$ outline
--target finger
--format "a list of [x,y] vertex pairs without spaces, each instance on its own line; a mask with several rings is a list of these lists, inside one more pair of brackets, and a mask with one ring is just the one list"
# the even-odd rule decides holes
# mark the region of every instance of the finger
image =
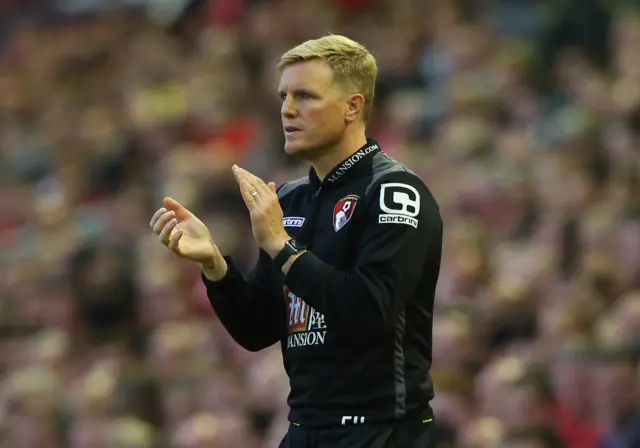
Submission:
[[247,181],[243,180],[240,185],[240,190],[244,201],[247,207],[251,213],[258,209],[258,193]]
[[260,186],[261,185],[250,184],[250,193],[255,203],[259,206],[264,205],[267,200],[269,200],[271,194],[266,187]]
[[238,175],[242,181],[247,182],[251,193],[255,192],[255,194],[252,194],[255,202],[259,203],[264,200],[268,198],[271,193],[266,183],[262,179],[246,170],[242,168],[236,166],[235,171],[239,173]]
[[269,182],[268,185],[269,189],[275,194],[277,194],[277,190],[276,185],[274,182]]
[[177,229],[170,237],[169,244],[168,242],[168,247],[173,250],[176,251],[178,250],[179,242],[183,234],[182,230]]
[[174,212],[176,217],[180,220],[185,220],[193,215],[192,213],[176,200],[170,197],[165,197],[163,201],[166,208]]
[[233,165],[233,171],[234,177],[240,188],[244,203],[251,209],[257,204],[258,198],[258,190],[255,184],[250,177],[248,172],[242,169],[236,165]]
[[156,222],[153,228],[154,233],[159,234],[160,234],[164,227],[166,226],[169,221],[175,217],[175,213],[172,211],[166,211]]
[[258,196],[263,200],[267,199],[271,196],[273,196],[273,192],[272,191],[266,183],[260,179],[260,180],[261,181],[256,184],[256,188],[258,192]]
[[265,183],[262,182],[254,186],[256,193],[254,197],[257,203],[261,205],[272,202],[273,200],[277,198]]
[[240,181],[244,180],[257,187],[260,184],[265,182],[262,179],[248,171],[234,164],[234,175],[236,179]]
[[239,186],[244,179],[245,179],[246,175],[244,171],[240,169],[237,165],[233,165],[232,170],[235,179]]
[[178,221],[174,218],[169,221],[164,227],[160,233],[159,236],[160,241],[164,244],[167,245],[169,244],[171,233],[176,226]]
[[240,169],[244,172],[247,179],[253,184],[257,186],[260,185],[265,185],[266,187],[266,183],[259,177],[248,171],[241,168]]
[[149,224],[149,225],[152,229],[156,223],[161,216],[167,211],[164,207],[162,207],[156,211],[152,217]]

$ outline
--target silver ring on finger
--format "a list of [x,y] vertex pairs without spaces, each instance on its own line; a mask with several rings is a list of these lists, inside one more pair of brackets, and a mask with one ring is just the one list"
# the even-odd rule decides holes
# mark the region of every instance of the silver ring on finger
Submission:
[[254,197],[258,195],[258,192],[254,190],[255,191],[253,191],[249,194],[252,194],[250,195]]

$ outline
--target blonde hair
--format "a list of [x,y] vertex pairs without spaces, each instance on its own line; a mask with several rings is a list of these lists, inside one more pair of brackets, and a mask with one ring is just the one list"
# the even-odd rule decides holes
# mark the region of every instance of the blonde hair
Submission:
[[366,123],[370,117],[373,103],[376,79],[378,71],[376,61],[372,54],[361,44],[344,36],[330,34],[317,39],[309,40],[289,50],[282,55],[277,66],[280,71],[291,65],[298,63],[316,59],[325,61],[333,72],[334,80],[348,91],[359,93],[365,98],[362,119]]

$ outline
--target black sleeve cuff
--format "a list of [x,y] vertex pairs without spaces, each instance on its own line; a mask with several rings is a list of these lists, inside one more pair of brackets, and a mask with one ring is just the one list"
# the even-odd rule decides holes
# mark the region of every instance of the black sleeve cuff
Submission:
[[227,264],[227,271],[224,277],[217,281],[213,281],[209,279],[201,271],[201,278],[206,287],[209,298],[213,300],[215,298],[223,298],[226,292],[236,284],[237,280],[243,278],[230,256],[223,257]]
[[286,285],[296,294],[304,298],[309,298],[320,295],[324,292],[326,264],[311,252],[306,251],[293,262],[286,276],[285,281]]

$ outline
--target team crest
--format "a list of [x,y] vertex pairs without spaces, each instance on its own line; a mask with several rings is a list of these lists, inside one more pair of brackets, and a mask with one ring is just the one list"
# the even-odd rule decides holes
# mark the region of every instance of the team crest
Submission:
[[353,215],[356,206],[359,199],[359,197],[355,195],[348,195],[342,199],[336,204],[334,208],[333,219],[333,223],[335,231],[337,232],[347,224]]

